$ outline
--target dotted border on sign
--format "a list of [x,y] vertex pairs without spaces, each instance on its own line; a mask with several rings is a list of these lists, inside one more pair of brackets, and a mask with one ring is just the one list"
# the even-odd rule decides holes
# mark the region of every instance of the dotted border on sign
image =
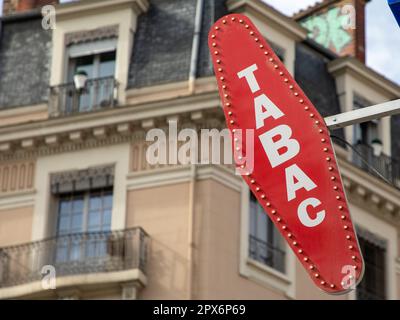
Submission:
[[[356,263],[362,262],[362,258],[358,255],[359,251],[354,249],[358,246],[354,236],[354,228],[351,223],[349,213],[341,202],[346,203],[345,197],[340,196],[344,193],[341,186],[339,171],[332,161],[333,150],[330,150],[326,145],[330,138],[323,120],[318,113],[315,114],[310,111],[311,102],[306,104],[307,97],[296,90],[297,85],[295,81],[292,83],[279,66],[280,61],[273,58],[274,54],[266,50],[264,45],[259,43],[262,36],[258,34],[258,30],[254,29],[243,19],[239,19],[228,15],[217,22],[214,26],[214,31],[211,35],[212,42],[211,46],[215,49],[213,53],[217,57],[215,61],[218,66],[216,75],[220,82],[223,90],[223,105],[229,117],[229,124],[233,127],[232,132],[236,133],[237,124],[235,121],[234,106],[230,100],[229,91],[222,66],[223,64],[220,54],[218,43],[218,32],[234,23],[241,25],[249,31],[249,36],[254,38],[255,43],[267,58],[267,61],[273,64],[273,68],[282,78],[284,83],[288,85],[288,88],[298,100],[299,104],[303,105],[304,111],[309,113],[309,117],[318,128],[318,132],[321,136],[322,151],[327,154],[325,159],[327,163],[327,169],[331,175],[331,180],[334,184],[333,189],[337,194],[335,197],[339,204],[337,208],[341,213],[340,217],[343,227],[347,232],[345,237],[349,244],[348,249],[353,252],[351,258],[355,264],[353,266],[356,271],[359,267]],[[320,280],[320,285],[324,287],[335,288],[337,284],[331,283],[327,283],[320,275],[316,266],[302,249],[300,244],[293,233],[289,229],[277,211],[271,200],[267,198],[261,187],[248,171],[243,177],[248,180],[261,199],[263,204],[269,209],[276,222],[280,225],[284,235],[298,255],[302,255],[303,264],[307,264],[311,277]],[[241,141],[235,137],[235,151],[241,151]],[[241,169],[245,169],[242,164]]]

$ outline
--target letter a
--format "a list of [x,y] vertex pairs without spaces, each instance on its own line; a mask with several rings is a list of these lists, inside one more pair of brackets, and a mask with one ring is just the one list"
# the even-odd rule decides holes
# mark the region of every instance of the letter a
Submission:
[[277,119],[283,116],[284,115],[282,111],[264,94],[262,94],[254,99],[255,116],[256,120],[256,129],[258,129],[264,126],[264,120],[271,116],[275,119]]
[[[316,188],[316,184],[295,164],[285,169],[286,181],[287,192],[288,202],[296,198],[296,191],[300,189],[304,188],[308,191],[312,190],[312,189]],[[297,182],[294,182],[296,178]]]

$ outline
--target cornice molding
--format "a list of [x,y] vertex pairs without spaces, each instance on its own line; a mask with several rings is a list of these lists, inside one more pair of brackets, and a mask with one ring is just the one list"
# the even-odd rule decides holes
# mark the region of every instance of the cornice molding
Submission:
[[292,19],[284,15],[270,6],[263,2],[259,0],[228,0],[226,4],[229,11],[232,12],[244,13],[253,11],[272,21],[281,27],[283,31],[291,35],[292,38],[299,41],[305,40],[307,37],[308,31],[299,24]]
[[[114,122],[100,126],[88,127],[81,129],[74,129],[73,123],[65,123],[62,125],[70,130],[65,130],[52,134],[44,134],[34,137],[30,139],[20,139],[3,143],[0,143],[0,161],[12,161],[32,159],[53,154],[65,153],[88,149],[98,148],[117,144],[139,142],[144,141],[147,130],[156,127],[168,131],[168,117],[159,114],[159,116],[150,116],[151,124],[147,125],[148,120],[128,121],[131,119],[125,117],[124,121]],[[198,111],[192,112],[190,111],[177,113],[176,118],[178,121],[178,129],[183,128],[208,129],[221,129],[225,128],[223,116],[214,111],[212,112],[201,112],[200,117]],[[109,117],[103,116],[105,122]]]
[[219,97],[217,92],[208,93],[168,100],[146,103],[136,106],[118,106],[110,109],[78,114],[66,117],[62,117],[11,126],[0,128],[0,144],[9,143],[26,139],[38,139],[47,136],[63,134],[75,131],[86,130],[104,126],[115,126],[119,124],[135,122],[140,122],[147,119],[167,117],[198,111],[206,111],[212,109],[219,109],[220,105]]
[[95,41],[102,39],[105,39],[118,37],[119,29],[119,25],[110,25],[112,26],[107,26],[99,28],[88,30],[83,30],[74,32],[66,33],[65,36],[65,45],[68,46],[75,44],[86,42]]
[[33,207],[35,202],[35,200],[36,190],[32,189],[29,190],[23,191],[21,191],[11,192],[3,194],[0,195],[0,210],[8,210],[27,207]]
[[103,188],[112,187],[114,183],[115,165],[105,165],[101,166],[89,167],[88,169],[67,171],[56,173],[51,174],[50,178],[51,190],[52,194],[71,193],[69,192],[83,191],[90,190],[96,188]]
[[346,73],[352,74],[369,83],[373,90],[375,90],[378,88],[384,92],[393,99],[400,98],[400,86],[390,80],[386,78],[382,75],[368,67],[355,58],[353,57],[342,57],[334,60],[328,63],[328,71],[336,76]]
[[129,142],[135,138],[133,136],[117,135],[115,134],[104,139],[100,139],[90,138],[82,140],[75,142],[71,142],[67,140],[63,141],[57,138],[58,141],[56,143],[48,145],[43,144],[27,150],[18,147],[14,148],[10,147],[9,151],[0,153],[0,161],[10,161],[23,160],[35,158],[55,154],[79,151],[79,150],[97,148],[120,143]]
[[338,158],[339,165],[347,197],[350,202],[362,208],[366,211],[378,218],[385,220],[399,228],[400,228],[400,191],[392,186],[364,171],[358,168],[345,159]]
[[[176,166],[172,166],[163,168],[159,168],[127,174],[127,190],[133,190],[158,187],[180,183],[189,183],[192,178],[191,174],[191,165],[180,165]],[[197,165],[196,177],[197,181],[208,180],[210,179],[238,192],[240,192],[242,187],[242,180],[240,176],[234,174],[234,170],[230,168],[220,165]]]
[[70,16],[76,15],[77,13],[86,15],[99,10],[107,11],[119,9],[117,8],[122,7],[130,7],[138,14],[142,13],[147,11],[150,5],[148,0],[99,0],[95,1],[91,0],[82,0],[69,3],[60,4],[56,6],[57,19],[61,18],[66,19]]

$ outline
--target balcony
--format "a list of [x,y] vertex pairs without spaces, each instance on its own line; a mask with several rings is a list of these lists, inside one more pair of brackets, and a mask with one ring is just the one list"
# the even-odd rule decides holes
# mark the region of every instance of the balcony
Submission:
[[374,153],[372,146],[364,144],[357,144],[353,146],[357,152],[353,152],[353,163],[360,168],[368,172],[373,175],[378,177],[382,179],[382,177],[388,182],[396,187],[400,189],[400,161],[384,154],[377,156]]
[[285,251],[273,246],[269,243],[259,239],[251,235],[249,237],[249,257],[254,260],[273,268],[283,273],[285,272]]
[[104,78],[91,79],[87,80],[85,88],[81,90],[77,90],[73,82],[56,86],[50,88],[49,111],[49,117],[56,117],[72,115],[78,113],[91,112],[114,107],[117,105],[118,97],[118,82],[112,77],[102,77]]
[[44,266],[53,266],[56,273],[56,283],[57,289],[64,287],[82,287],[92,285],[103,285],[140,281],[145,282],[147,253],[149,242],[149,237],[143,229],[138,227],[121,231],[84,233],[65,235],[51,238],[44,240],[0,249],[0,298],[11,298],[29,296],[37,296],[43,293],[42,281],[44,276],[41,271]]

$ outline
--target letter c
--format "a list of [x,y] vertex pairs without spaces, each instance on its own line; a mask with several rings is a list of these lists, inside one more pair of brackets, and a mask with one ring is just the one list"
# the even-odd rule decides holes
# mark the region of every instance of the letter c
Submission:
[[319,200],[315,198],[308,198],[301,202],[298,208],[298,216],[302,224],[307,227],[314,227],[322,223],[325,217],[325,210],[320,211],[316,214],[316,218],[315,219],[311,219],[307,211],[308,206],[316,207],[320,205],[321,204],[320,200]]

